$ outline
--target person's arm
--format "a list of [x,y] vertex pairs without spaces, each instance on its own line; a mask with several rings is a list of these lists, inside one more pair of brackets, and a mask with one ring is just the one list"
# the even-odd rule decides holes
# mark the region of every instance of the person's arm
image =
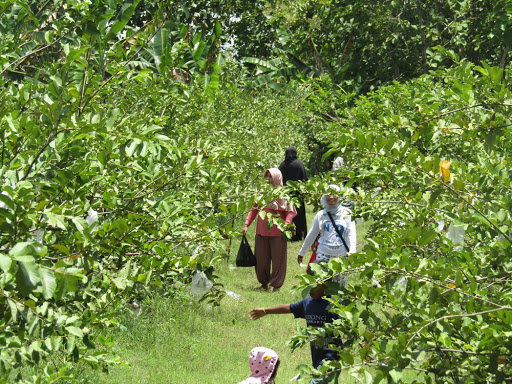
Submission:
[[285,217],[284,219],[287,226],[291,224],[293,222],[293,218],[297,215],[297,213],[295,209],[287,211],[286,212]]
[[274,307],[262,308],[255,308],[250,310],[249,313],[249,319],[251,320],[255,320],[260,318],[266,315],[275,314],[286,314],[291,313],[290,304],[285,304]]
[[242,235],[245,235],[246,234],[248,230],[248,226],[250,226],[250,225],[256,217],[258,213],[258,207],[256,203],[255,203],[253,207],[249,212],[246,218],[244,226],[241,231]]
[[[286,231],[291,231],[293,236],[294,234],[295,236],[296,230],[295,226],[293,223],[293,219],[297,214],[296,210],[294,208],[293,210],[284,212],[285,230]],[[281,218],[283,218],[283,214],[281,214]]]
[[315,242],[317,237],[320,232],[319,218],[319,214],[317,214],[314,219],[312,225],[312,226],[309,231],[299,252],[298,259],[298,260],[299,265],[302,261],[303,257]]

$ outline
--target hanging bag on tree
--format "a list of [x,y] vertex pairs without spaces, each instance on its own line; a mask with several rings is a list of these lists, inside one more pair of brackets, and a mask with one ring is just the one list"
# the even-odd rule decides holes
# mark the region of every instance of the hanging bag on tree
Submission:
[[256,266],[256,259],[252,251],[249,243],[245,235],[243,235],[236,259],[236,267],[251,267]]

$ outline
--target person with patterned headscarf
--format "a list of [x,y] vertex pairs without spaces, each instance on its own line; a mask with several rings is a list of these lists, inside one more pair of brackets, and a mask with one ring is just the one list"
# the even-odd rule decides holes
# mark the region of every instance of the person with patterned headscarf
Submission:
[[[257,264],[255,268],[257,278],[261,285],[261,289],[267,290],[270,288],[275,291],[279,289],[285,281],[287,261],[287,243],[280,229],[275,224],[269,228],[267,225],[268,217],[261,218],[258,212],[262,211],[269,213],[284,220],[287,226],[291,226],[293,219],[296,215],[296,209],[284,199],[278,198],[269,202],[263,207],[258,206],[256,203],[248,214],[242,232],[243,236],[246,234],[249,226],[257,216],[257,222],[254,252]],[[264,177],[272,186],[276,187],[283,186],[282,175],[278,168],[270,168],[265,171]]]
[[280,362],[277,354],[273,349],[262,347],[256,347],[251,350],[249,360],[251,374],[249,377],[238,384],[274,384]]

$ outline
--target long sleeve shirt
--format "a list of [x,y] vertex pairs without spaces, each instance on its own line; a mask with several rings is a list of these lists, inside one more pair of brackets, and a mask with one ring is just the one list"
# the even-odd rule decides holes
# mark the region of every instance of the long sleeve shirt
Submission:
[[349,248],[349,253],[346,248],[333,226],[325,210],[322,210],[317,213],[313,221],[312,226],[306,237],[299,254],[303,257],[313,244],[318,234],[320,234],[318,243],[317,253],[330,256],[346,256],[356,251],[356,229],[355,222],[351,221],[350,210],[341,209],[336,214],[331,214],[338,228]]
[[267,207],[258,207],[256,203],[249,212],[245,221],[245,225],[248,226],[252,223],[257,216],[258,218],[257,223],[256,234],[263,236],[270,237],[280,237],[282,234],[275,224],[269,229],[267,225],[268,218],[266,216],[263,220],[258,214],[261,210],[267,213],[272,213],[274,217],[278,216],[285,221],[286,224],[291,224],[296,213],[295,211],[273,210]]

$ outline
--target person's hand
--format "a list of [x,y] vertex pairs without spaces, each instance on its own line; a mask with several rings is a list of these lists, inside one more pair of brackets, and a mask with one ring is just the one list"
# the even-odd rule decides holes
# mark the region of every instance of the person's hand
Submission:
[[295,227],[294,223],[290,223],[285,226],[285,230],[290,231],[294,236],[296,233],[296,225]]
[[249,311],[249,319],[251,320],[255,320],[260,318],[266,315],[266,313],[265,309],[261,308],[256,308]]
[[303,256],[302,255],[298,255],[297,257],[297,261],[299,265],[301,264],[303,260]]
[[289,223],[291,224],[288,224],[284,227],[283,236],[284,239],[289,240],[293,238],[296,234],[296,229],[294,224],[293,223]]
[[242,235],[245,235],[247,233],[248,229],[249,228],[245,225],[242,229],[241,231]]

